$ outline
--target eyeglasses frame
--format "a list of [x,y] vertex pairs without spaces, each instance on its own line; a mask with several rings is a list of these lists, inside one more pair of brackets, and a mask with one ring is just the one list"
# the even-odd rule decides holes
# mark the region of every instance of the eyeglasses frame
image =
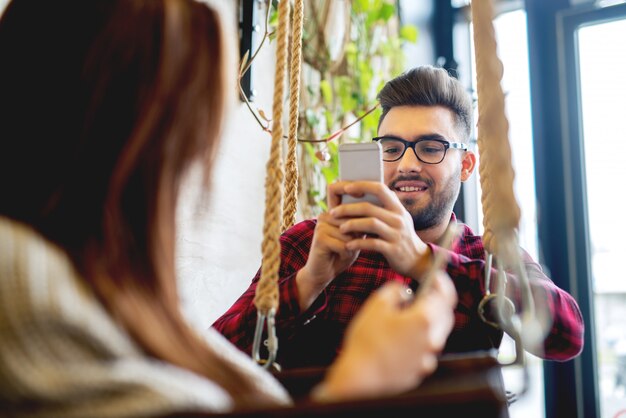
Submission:
[[[468,151],[468,145],[460,142],[451,142],[444,139],[432,138],[423,138],[416,141],[410,141],[394,136],[386,135],[384,136],[374,137],[372,141],[379,141],[383,139],[391,139],[399,141],[404,144],[404,149],[398,158],[393,160],[385,160],[383,157],[383,162],[395,162],[402,159],[407,149],[411,148],[419,161],[425,164],[429,164],[433,165],[440,164],[445,158],[448,149],[459,149],[463,151]],[[418,143],[427,141],[433,142],[438,142],[444,145],[444,152],[441,160],[435,163],[424,161],[419,157],[415,148]]]

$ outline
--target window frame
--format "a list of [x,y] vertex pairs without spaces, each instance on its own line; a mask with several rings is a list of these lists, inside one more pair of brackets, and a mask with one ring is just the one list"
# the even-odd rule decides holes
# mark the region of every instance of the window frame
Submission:
[[550,270],[552,278],[557,285],[572,294],[579,303],[585,325],[585,347],[580,357],[565,363],[545,362],[544,369],[546,392],[546,417],[576,417],[595,418],[600,416],[599,390],[598,390],[591,266],[589,261],[590,245],[587,227],[587,210],[584,199],[576,198],[585,194],[583,141],[580,104],[578,87],[579,75],[576,32],[582,26],[613,20],[626,15],[626,3],[600,7],[594,3],[572,6],[568,0],[527,0],[526,5],[528,20],[533,126],[535,141],[535,153],[539,216],[539,238],[543,249],[544,261]]

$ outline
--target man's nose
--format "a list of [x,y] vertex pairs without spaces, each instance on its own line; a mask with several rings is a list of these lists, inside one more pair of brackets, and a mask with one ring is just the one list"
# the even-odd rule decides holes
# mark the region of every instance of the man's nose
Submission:
[[401,172],[417,172],[421,171],[423,164],[417,157],[417,155],[414,149],[410,147],[407,147],[404,153],[399,162],[398,170]]

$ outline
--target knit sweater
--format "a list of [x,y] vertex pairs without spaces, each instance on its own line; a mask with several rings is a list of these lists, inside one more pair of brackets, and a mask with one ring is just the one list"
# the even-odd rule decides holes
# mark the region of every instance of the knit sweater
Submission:
[[[80,279],[68,257],[62,250],[22,224],[0,217],[0,415],[14,417],[120,417],[162,415],[180,410],[229,411],[234,407],[230,395],[212,381],[179,367],[145,356],[123,328],[118,325],[96,299],[93,293]],[[257,366],[214,330],[207,330],[206,340],[225,361],[235,365],[257,385],[259,391],[284,404],[290,403],[288,395],[272,376]]]

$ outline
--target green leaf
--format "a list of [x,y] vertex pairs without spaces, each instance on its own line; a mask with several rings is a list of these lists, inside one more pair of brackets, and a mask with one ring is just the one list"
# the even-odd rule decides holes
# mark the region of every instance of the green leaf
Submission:
[[378,16],[378,14],[384,2],[385,3],[387,2],[383,0],[382,0],[370,0],[371,8],[371,10],[375,11]]
[[308,155],[309,155],[309,157],[312,161],[316,161],[317,159],[316,154],[315,156],[316,151],[314,147],[311,143],[305,142],[304,141],[304,145]]
[[370,89],[371,84],[373,77],[373,72],[372,68],[369,63],[365,62],[360,62],[359,67],[359,93],[360,102],[362,102],[363,97],[366,96]]
[[345,52],[348,54],[356,54],[358,53],[358,49],[355,43],[353,42],[348,42],[345,47]]
[[317,203],[323,211],[327,211],[328,209],[328,208],[327,204],[324,199],[316,199]]
[[358,0],[354,2],[354,8],[357,13],[360,12],[366,12],[370,10],[371,9],[371,5],[370,0]]
[[329,185],[333,183],[337,180],[338,176],[338,171],[335,167],[331,166],[326,166],[328,167],[322,167],[321,171],[324,176],[326,183]]
[[[381,78],[376,88],[376,93],[380,92],[385,85],[388,80],[384,79]],[[397,76],[399,74],[392,74],[387,76],[390,78],[393,78]],[[376,112],[377,111],[373,112],[376,113]]]
[[338,161],[338,143],[335,141],[330,141],[326,143],[327,151],[330,156],[330,160],[324,164],[321,168],[321,172],[324,177],[326,184],[330,184],[334,182],[338,179],[339,172]]
[[400,30],[400,38],[412,43],[416,43],[418,38],[418,29],[415,25],[403,25]]
[[379,13],[379,19],[384,20],[382,21],[386,22],[394,15],[395,11],[395,6],[391,4],[387,3],[384,3],[381,7]]
[[332,88],[328,80],[321,80],[320,84],[320,88],[324,102],[326,105],[330,105],[332,103],[333,97]]
[[334,116],[332,112],[328,109],[325,109],[324,111],[324,115],[326,122],[326,126],[329,131],[331,131],[334,125]]
[[353,110],[356,106],[357,102],[354,98],[353,93],[352,79],[346,76],[341,76],[336,78],[338,85],[338,92],[340,100],[341,106],[344,112],[349,112]]
[[379,107],[362,119],[362,129],[367,136],[370,137],[375,135],[377,130],[379,120],[382,113],[381,107]]
[[346,59],[348,63],[349,66],[353,66],[358,59],[359,50],[358,49],[357,45],[353,42],[349,42],[346,44],[345,51]]
[[378,11],[373,12],[367,13],[365,21],[365,25],[368,33],[372,33],[371,32],[375,23],[378,19],[379,16]]
[[272,10],[270,11],[270,15],[268,23],[269,28],[276,28],[278,24],[278,2],[272,2]]

